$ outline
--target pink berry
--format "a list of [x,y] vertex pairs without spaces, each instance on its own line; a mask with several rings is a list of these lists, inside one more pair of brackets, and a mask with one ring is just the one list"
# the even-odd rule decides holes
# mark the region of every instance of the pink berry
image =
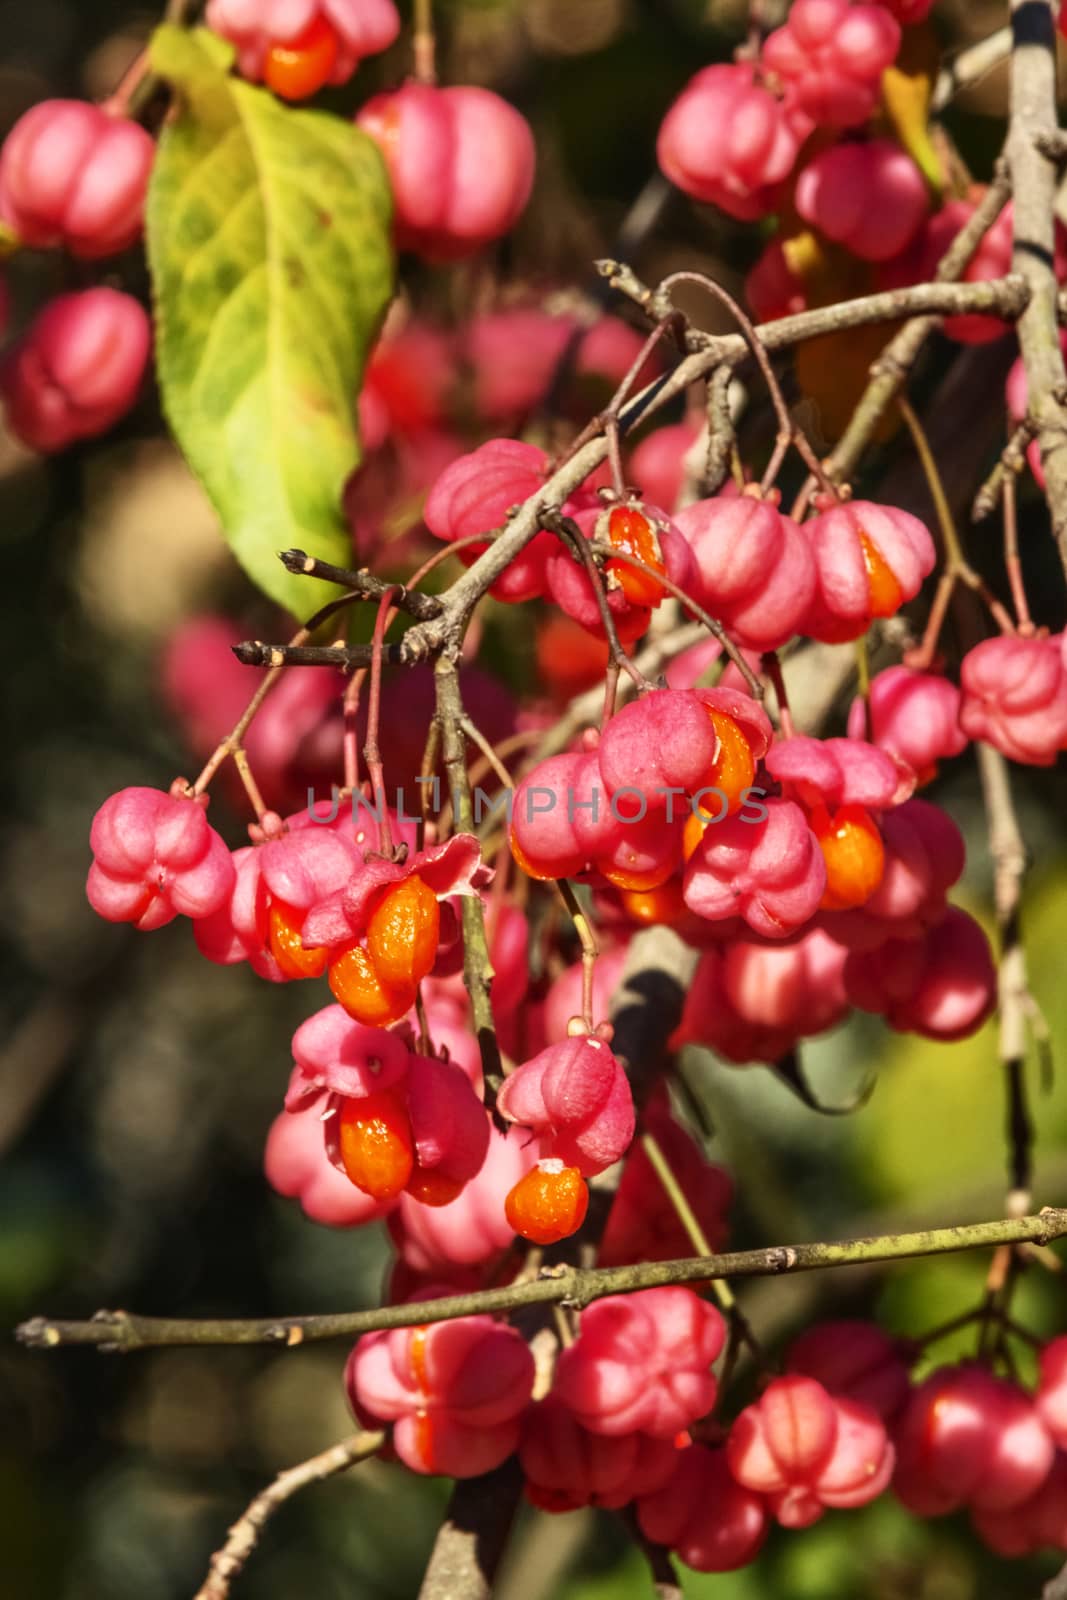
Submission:
[[[871,681],[869,698],[872,742],[915,771],[917,783],[922,785],[936,777],[940,761],[960,754],[967,747],[967,736],[959,726],[960,692],[945,676],[931,672],[917,672],[903,666],[893,666],[877,674]],[[856,739],[864,737],[866,722],[864,702],[857,698],[849,714],[849,734]]]
[[894,1452],[883,1424],[874,1412],[853,1400],[833,1398],[819,1382],[806,1376],[792,1375],[770,1381],[758,1402],[744,1409],[734,1423],[727,1442],[727,1461],[736,1480],[750,1490],[766,1495],[780,1524],[793,1528],[806,1527],[820,1518],[827,1507],[852,1508],[868,1503],[885,1489],[893,1472]]
[[651,810],[661,814],[667,807],[667,791],[672,788],[693,792],[701,787],[716,758],[719,742],[712,722],[697,692],[659,689],[623,706],[605,726],[598,750],[600,772],[609,795],[624,790],[636,790]]
[[881,5],[854,3],[847,0],[795,0],[785,25],[774,31],[763,44],[763,65],[782,80],[799,108],[817,123],[834,127],[853,127],[868,120],[879,102],[881,74],[895,60],[900,42],[900,24]]
[[1051,766],[1067,742],[1067,636],[1061,634],[1049,637],[998,637],[985,640],[966,653],[961,666],[960,727],[969,738],[987,741],[1009,759],[1028,765]]
[[581,1035],[549,1047],[511,1072],[497,1096],[497,1110],[508,1120],[531,1130],[541,1139],[543,1156],[561,1159],[566,1167],[577,1167],[586,1178],[606,1169],[624,1154],[634,1136],[634,1109],[628,1081],[621,1065],[602,1039]]
[[[535,446],[508,439],[494,439],[452,463],[437,480],[427,498],[424,515],[427,526],[436,537],[450,542],[503,528],[511,510],[539,492],[548,468],[547,456]],[[558,548],[555,534],[540,531],[491,587],[495,598],[518,603],[541,596],[545,590],[547,558]],[[460,558],[469,566],[487,546],[473,545],[460,552]]]
[[713,203],[739,220],[755,220],[768,214],[774,207],[781,187],[793,168],[799,145],[809,128],[803,117],[792,116],[782,101],[757,81],[757,68],[751,63],[713,65],[697,72],[668,111],[658,134],[657,155],[661,169],[673,183],[697,200]]
[[48,100],[35,105],[18,120],[0,150],[0,216],[25,244],[34,247],[63,246],[76,256],[91,260],[112,255],[132,244],[141,234],[145,193],[155,154],[155,143],[138,123],[110,115],[94,104],[71,100]]
[[816,595],[801,631],[825,642],[836,643],[856,638],[869,627],[872,618],[894,616],[904,603],[913,598],[935,565],[935,548],[929,531],[919,519],[900,509],[854,500],[831,508],[803,525],[815,558],[817,574]]
[[148,317],[138,301],[119,291],[100,287],[56,297],[47,305],[25,335],[6,353],[0,366],[0,393],[10,430],[29,448],[48,453],[65,449],[74,442],[105,433],[129,411],[137,396],[149,357],[151,335]]
[[1016,1558],[1047,1549],[1067,1551],[1067,1455],[1062,1450],[1057,1452],[1046,1479],[1029,1498],[1007,1510],[974,1510],[971,1521],[977,1534],[990,1549],[1003,1557]]
[[1039,1382],[1035,1401],[1036,1407],[1045,1425],[1061,1449],[1067,1449],[1067,1334],[1049,1342],[1041,1351]]
[[740,644],[760,651],[778,648],[801,629],[815,594],[815,564],[807,534],[770,502],[747,495],[721,495],[693,504],[676,513],[675,522],[691,546],[697,565],[696,597],[722,621]]
[[404,1082],[412,1057],[402,1034],[356,1022],[339,1005],[333,1004],[315,1013],[298,1027],[291,1042],[295,1066],[286,1100],[287,1109],[291,1114],[320,1101],[323,1093],[358,1098]]
[[341,84],[349,79],[362,58],[382,52],[395,41],[400,29],[400,19],[392,0],[209,0],[205,18],[210,27],[237,47],[239,69],[244,77],[255,82],[262,81],[272,49],[278,46],[299,47],[303,37],[317,25],[331,30],[336,45],[331,62],[327,62],[320,81]]
[[826,931],[835,939],[855,950],[874,950],[890,938],[897,940],[923,939],[927,930],[943,921],[947,892],[962,876],[966,854],[963,836],[951,816],[930,802],[912,798],[879,819],[885,857],[882,880],[867,901],[857,910],[836,913],[825,921]]
[[678,1453],[672,1475],[662,1487],[637,1499],[637,1517],[642,1531],[649,1540],[669,1547],[687,1566],[698,1572],[726,1572],[745,1566],[755,1558],[764,1541],[769,1523],[764,1497],[741,1486],[729,1470],[725,1451],[694,1444]]
[[610,1438],[584,1428],[568,1407],[552,1394],[526,1412],[519,1458],[525,1476],[527,1497],[542,1510],[558,1513],[589,1505],[618,1510],[636,1497],[659,1489],[672,1474],[678,1452],[673,1442],[636,1432]]
[[800,808],[789,800],[771,799],[762,803],[767,816],[762,820],[749,821],[743,813],[707,828],[688,864],[684,881],[685,904],[698,916],[717,921],[740,916],[756,933],[773,940],[787,938],[801,928],[816,912],[827,884],[823,856]]
[[450,397],[456,382],[456,354],[454,336],[429,322],[415,319],[391,332],[387,329],[371,354],[359,398],[361,439],[365,450],[377,450],[389,435],[418,435],[447,423]]
[[914,1390],[896,1431],[898,1459],[894,1490],[907,1507],[922,1516],[941,1515],[965,1505],[982,1512],[1006,1511],[1021,1504],[1043,1485],[1056,1455],[1053,1442],[1028,1396],[1014,1382],[996,1377],[973,1362],[936,1370]]
[[929,207],[929,193],[924,178],[910,156],[889,140],[875,139],[865,143],[839,144],[815,156],[799,175],[795,189],[795,204],[800,215],[829,239],[841,245],[864,261],[885,261],[905,250],[921,225]]
[[534,1378],[534,1360],[518,1331],[481,1314],[409,1329],[369,1333],[359,1340],[348,1359],[344,1378],[349,1400],[359,1420],[370,1427],[393,1423],[392,1441],[399,1459],[413,1472],[472,1478],[489,1471],[513,1453],[519,1442],[521,1418],[528,1405]]
[[[939,262],[972,215],[985,187],[976,186],[970,199],[949,201],[931,217],[907,251],[896,261],[887,263],[882,275],[883,287],[890,288],[931,279]],[[984,236],[963,273],[961,281],[975,283],[1000,278],[1011,271],[1013,244],[1013,204],[1009,201]],[[948,337],[961,343],[985,343],[1001,337],[1008,331],[1008,324],[998,318],[981,314],[969,314],[945,319],[942,330]],[[1067,276],[1067,237],[1061,225],[1057,222],[1055,244],[1055,271],[1060,282]]]
[[[486,312],[470,320],[462,351],[472,370],[475,409],[480,417],[488,422],[509,423],[532,412],[546,399],[564,353],[573,347],[572,379],[597,380],[614,388],[625,376],[644,343],[640,334],[619,319],[606,315],[585,329],[577,316],[569,313],[551,313],[535,306],[520,306]],[[654,355],[637,380],[636,389],[652,379],[660,367]]]
[[871,952],[852,951],[844,969],[845,988],[853,1005],[883,1016],[894,1029],[944,1041],[958,1040],[976,1032],[994,1011],[997,992],[996,972],[987,939],[981,927],[963,910],[949,906],[942,918],[919,937],[887,940]]
[[361,110],[356,121],[379,144],[388,169],[395,202],[394,222],[398,246],[437,261],[462,259],[511,229],[526,205],[534,181],[535,145],[527,122],[513,107],[489,90],[471,87],[437,88],[409,81],[402,89],[373,97]]
[[875,1324],[858,1320],[837,1320],[813,1325],[791,1343],[786,1356],[786,1370],[816,1379],[831,1395],[861,1403],[887,1422],[899,1412],[910,1394],[909,1369],[898,1343]]
[[234,886],[234,871],[230,854],[220,836],[208,824],[203,803],[150,788],[130,787],[111,796],[94,815],[89,841],[95,857],[86,882],[89,901],[98,914],[112,922],[132,922],[143,931],[151,931],[171,921],[177,913],[196,918],[208,915],[224,902]]
[[859,738],[839,738],[817,739],[803,734],[777,739],[765,757],[768,772],[782,785],[782,792],[811,810],[821,805],[831,808],[860,806],[879,811],[896,806],[909,798],[915,781],[909,769],[901,767],[885,751]]
[[578,1339],[560,1354],[553,1391],[591,1432],[615,1437],[638,1430],[667,1440],[706,1414],[714,1403],[717,1386],[711,1367],[724,1345],[725,1328],[721,1314],[687,1287],[664,1287],[599,1300],[582,1313]]
[[687,995],[682,1023],[673,1040],[676,1046],[689,1042],[705,1045],[735,1064],[757,1061],[776,1063],[804,1038],[817,1036],[840,1023],[850,1010],[842,979],[847,951],[816,926],[785,943],[775,944],[735,936],[701,956],[694,982]]
[[700,435],[701,429],[696,423],[688,420],[658,428],[639,443],[630,459],[630,474],[649,500],[671,511],[675,510],[683,484],[686,457]]

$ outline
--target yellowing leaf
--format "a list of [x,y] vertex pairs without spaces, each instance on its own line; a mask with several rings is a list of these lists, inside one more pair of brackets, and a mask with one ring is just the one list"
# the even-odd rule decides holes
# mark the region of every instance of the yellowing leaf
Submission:
[[365,362],[392,292],[391,199],[383,164],[371,139],[332,114],[284,108],[269,93],[227,76],[232,49],[209,33],[162,26],[152,38],[150,65],[177,90],[177,106],[162,134],[148,199],[146,228],[156,307],[157,363],[165,411],[179,444],[212,499],[234,553],[259,588],[303,618],[333,592],[328,586],[286,573],[276,552],[295,545],[329,561],[346,563],[352,551],[341,507],[342,486],[360,460],[355,408]]

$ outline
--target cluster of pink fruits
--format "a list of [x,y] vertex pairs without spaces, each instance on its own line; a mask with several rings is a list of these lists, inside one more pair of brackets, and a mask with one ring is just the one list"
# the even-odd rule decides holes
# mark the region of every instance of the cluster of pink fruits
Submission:
[[[977,183],[935,199],[928,176],[900,143],[885,135],[882,99],[885,72],[896,63],[910,27],[924,22],[933,0],[794,0],[784,24],[769,35],[754,58],[706,67],[695,76],[669,110],[660,130],[658,152],[661,169],[682,191],[745,222],[777,216],[777,229],[746,278],[747,299],[758,319],[766,322],[847,296],[928,281],[985,192]],[[978,246],[962,277],[966,283],[999,279],[1012,269],[1012,206],[1009,201]],[[943,333],[961,343],[979,343],[1003,337],[1009,326],[993,316],[974,314],[946,318]],[[1026,384],[1020,361],[1008,384],[1008,408],[1018,420],[1026,414]],[[1067,276],[1067,254],[1059,231],[1056,268],[1061,279]],[[862,342],[856,349],[862,372],[873,354]],[[1028,453],[1038,481],[1043,483],[1037,446]],[[843,379],[849,352],[837,344]]]
[[[467,660],[464,702],[489,743],[537,743],[572,692],[603,680],[609,643],[636,644],[671,597],[692,601],[724,626],[745,663],[777,690],[776,723],[714,640],[676,656],[664,679],[520,774],[496,845],[413,818],[434,681],[429,666],[386,677],[377,708],[391,808],[351,783],[344,804],[313,800],[350,765],[338,674],[290,671],[263,704],[243,741],[266,809],[233,851],[208,822],[205,784],[121,790],[96,813],[87,895],[100,916],[150,931],[187,916],[202,955],[276,983],[325,980],[332,998],[295,1031],[288,1094],[266,1142],[267,1180],[320,1224],[348,1228],[384,1219],[395,1251],[388,1296],[396,1305],[511,1281],[530,1254],[578,1233],[589,1206],[588,1180],[622,1163],[597,1255],[602,1266],[670,1259],[724,1244],[733,1183],[676,1119],[662,1081],[640,1117],[692,1209],[684,1227],[645,1144],[608,1013],[638,930],[666,924],[700,954],[672,1048],[703,1044],[732,1063],[777,1062],[860,1009],[895,1029],[947,1041],[971,1035],[993,1012],[998,981],[984,932],[948,895],[965,869],[958,826],[919,791],[974,739],[1023,764],[1048,767],[1067,746],[1067,639],[1028,628],[984,640],[964,656],[958,675],[903,663],[877,674],[839,738],[794,732],[777,663],[762,658],[798,640],[853,642],[914,599],[937,563],[932,535],[914,515],[823,487],[801,521],[782,512],[777,489],[736,486],[694,502],[681,489],[696,426],[682,421],[649,433],[619,473],[595,472],[560,508],[590,559],[542,527],[491,585],[493,600],[539,608],[542,701],[520,703]],[[531,1501],[546,1510],[632,1506],[643,1534],[701,1571],[725,1571],[753,1560],[772,1522],[795,1529],[893,1490],[923,1517],[967,1508],[985,1544],[1004,1555],[1067,1545],[1067,1337],[1045,1348],[1035,1394],[976,1361],[911,1378],[921,1354],[866,1323],[819,1324],[798,1338],[752,1404],[726,1418],[714,1367],[726,1347],[726,1322],[707,1297],[669,1286],[595,1301],[547,1375],[516,1328],[485,1314],[364,1336],[345,1369],[351,1408],[412,1471],[472,1477],[518,1453]],[[682,190],[743,220],[786,218],[748,280],[756,314],[771,319],[814,303],[804,236],[866,265],[872,286],[924,281],[975,207],[974,194],[932,210],[928,184],[904,149],[870,130],[905,28],[924,20],[932,0],[798,0],[753,58],[700,71],[669,110],[658,139],[661,168]],[[631,382],[643,341],[620,320],[515,301],[446,328],[400,307],[373,353],[358,406],[366,460],[345,494],[359,561],[401,565],[425,530],[469,566],[552,472],[548,454],[519,436],[560,384]],[[514,226],[532,191],[535,143],[521,114],[489,90],[414,82],[366,102],[356,121],[380,146],[393,191],[396,243],[432,264],[467,258]],[[0,219],[22,244],[101,261],[138,240],[155,144],[114,106],[50,100],[23,116],[0,151]],[[0,362],[0,392],[11,429],[34,449],[55,450],[108,429],[134,404],[151,351],[148,317],[133,297],[102,286],[55,299]],[[234,45],[239,73],[293,102],[350,79],[361,58],[390,48],[400,28],[392,0],[208,0],[206,23]],[[165,688],[194,752],[207,758],[238,721],[249,691],[226,619],[197,618],[170,642]],[[484,906],[503,1082],[486,1081],[463,976],[463,906],[475,896]],[[541,932],[540,976],[531,976],[529,910],[541,881],[583,884],[602,947],[590,971],[555,924]],[[966,275],[995,278],[1010,265],[1010,206],[988,233]],[[952,318],[950,338],[999,337],[999,322]],[[1015,416],[1027,407],[1015,373],[1009,395]]]

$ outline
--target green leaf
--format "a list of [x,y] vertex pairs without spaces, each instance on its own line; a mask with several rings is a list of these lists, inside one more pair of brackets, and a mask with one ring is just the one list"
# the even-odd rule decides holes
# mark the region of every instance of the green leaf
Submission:
[[189,32],[164,24],[151,40],[150,67],[177,90],[177,108],[163,130],[148,200],[146,229],[156,308],[157,364],[166,415],[180,446],[220,514],[227,539],[247,573],[267,594],[304,619],[335,592],[333,587],[285,572],[276,553],[295,546],[334,563],[348,564],[352,547],[340,505],[344,482],[360,461],[355,408],[365,362],[392,293],[391,198],[383,164],[373,141],[346,121],[325,113],[285,108],[268,93],[226,75],[233,49],[203,29]]

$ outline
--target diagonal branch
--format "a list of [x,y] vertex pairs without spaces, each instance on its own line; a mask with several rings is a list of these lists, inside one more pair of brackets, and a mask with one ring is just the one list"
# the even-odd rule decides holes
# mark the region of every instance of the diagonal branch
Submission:
[[256,1546],[267,1522],[288,1499],[304,1488],[332,1477],[377,1453],[386,1439],[382,1432],[360,1432],[309,1459],[280,1473],[269,1486],[254,1498],[239,1519],[230,1529],[226,1542],[212,1557],[207,1576],[193,1600],[227,1600],[233,1579],[239,1575]]

